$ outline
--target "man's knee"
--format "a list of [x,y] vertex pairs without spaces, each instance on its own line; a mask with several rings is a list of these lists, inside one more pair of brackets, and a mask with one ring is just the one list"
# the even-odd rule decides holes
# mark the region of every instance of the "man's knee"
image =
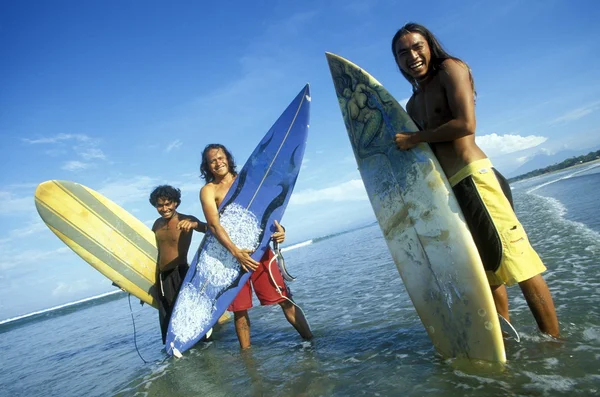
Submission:
[[285,300],[278,303],[283,310],[289,310],[294,307],[293,303],[288,300]]

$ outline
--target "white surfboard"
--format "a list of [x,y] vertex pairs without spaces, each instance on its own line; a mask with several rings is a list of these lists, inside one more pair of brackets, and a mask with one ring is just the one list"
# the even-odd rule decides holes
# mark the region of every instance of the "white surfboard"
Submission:
[[429,146],[424,143],[409,151],[400,151],[394,146],[393,135],[399,131],[412,132],[417,131],[417,127],[405,111],[380,83],[359,67],[341,57],[328,53],[327,57],[344,120],[364,184],[387,245],[418,314],[437,351],[446,358],[463,358],[496,362],[506,362],[500,325],[488,282],[477,249],[449,183]]

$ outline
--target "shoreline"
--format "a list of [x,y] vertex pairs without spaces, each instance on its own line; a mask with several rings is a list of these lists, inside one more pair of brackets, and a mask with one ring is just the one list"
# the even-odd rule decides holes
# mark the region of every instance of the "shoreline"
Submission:
[[[600,159],[597,158],[593,160],[575,164],[567,167],[545,172],[527,177],[520,178],[520,176],[508,179],[508,183],[516,183],[532,179],[533,178],[545,176],[564,171],[572,169],[576,169],[587,165],[591,165],[596,163],[600,163]],[[534,170],[530,172],[535,172]]]

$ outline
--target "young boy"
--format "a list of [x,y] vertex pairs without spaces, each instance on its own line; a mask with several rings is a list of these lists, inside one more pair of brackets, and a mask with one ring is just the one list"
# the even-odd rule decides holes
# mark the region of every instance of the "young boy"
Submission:
[[191,243],[193,230],[204,233],[206,232],[206,224],[193,216],[178,213],[177,208],[181,201],[181,194],[180,190],[168,185],[161,185],[154,189],[150,196],[149,201],[157,210],[160,216],[154,223],[152,229],[155,234],[158,251],[157,266],[157,290],[159,294],[159,319],[162,335],[163,344],[165,343],[168,326],[174,305],[182,283],[189,268],[187,261],[188,251]]
[[530,244],[526,234],[512,209],[512,196],[506,180],[492,165],[486,154],[475,144],[475,90],[470,68],[462,61],[446,53],[432,33],[422,25],[409,23],[397,32],[392,41],[392,52],[401,72],[413,87],[413,94],[407,104],[407,111],[420,127],[421,131],[409,134],[403,133],[395,134],[395,144],[401,150],[407,150],[424,141],[430,144],[453,188],[482,259],[499,314],[508,319],[508,300],[505,285],[518,283],[541,331],[554,337],[559,337],[559,326],[553,301],[546,283],[541,274],[546,268]]

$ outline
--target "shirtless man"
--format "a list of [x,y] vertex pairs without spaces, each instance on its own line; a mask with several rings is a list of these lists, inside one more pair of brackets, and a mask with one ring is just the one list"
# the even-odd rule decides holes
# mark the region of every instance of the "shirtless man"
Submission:
[[[312,334],[302,311],[297,309],[291,298],[291,292],[286,286],[278,266],[271,266],[271,273],[267,267],[274,254],[269,248],[259,263],[250,257],[253,251],[241,249],[234,244],[221,224],[218,209],[237,176],[236,167],[232,156],[224,146],[219,144],[211,144],[206,146],[202,154],[201,175],[206,181],[206,185],[200,190],[200,199],[208,227],[217,239],[239,262],[244,271],[253,271],[249,280],[242,288],[228,310],[233,312],[236,332],[241,349],[246,349],[250,347],[250,323],[247,310],[252,307],[251,282],[255,292],[262,305],[279,304],[283,310],[285,317],[304,339],[312,339]],[[270,237],[279,243],[284,242],[285,234],[283,227],[275,220],[275,226],[277,231]],[[274,276],[271,280],[270,273]]]
[[506,179],[494,168],[485,154],[475,143],[475,131],[476,127],[474,83],[470,69],[464,62],[446,53],[432,33],[426,27],[410,22],[398,31],[392,41],[392,52],[401,72],[413,87],[413,93],[407,105],[407,112],[421,128],[420,132],[395,134],[395,143],[400,150],[408,150],[423,142],[430,144],[451,184],[464,214],[482,259],[499,314],[508,319],[508,299],[505,286],[518,283],[540,330],[554,337],[559,337],[559,326],[552,297],[546,283],[541,274],[546,268],[530,244],[527,237],[512,208],[512,196]]
[[159,319],[162,335],[163,344],[165,344],[168,326],[174,305],[182,283],[189,267],[187,261],[188,251],[191,243],[193,230],[204,233],[206,232],[206,224],[193,216],[181,214],[176,211],[181,201],[181,195],[180,190],[168,185],[157,186],[150,196],[149,201],[157,210],[161,217],[155,221],[152,229],[155,234],[158,249],[157,268],[157,284],[156,289],[159,294]]

